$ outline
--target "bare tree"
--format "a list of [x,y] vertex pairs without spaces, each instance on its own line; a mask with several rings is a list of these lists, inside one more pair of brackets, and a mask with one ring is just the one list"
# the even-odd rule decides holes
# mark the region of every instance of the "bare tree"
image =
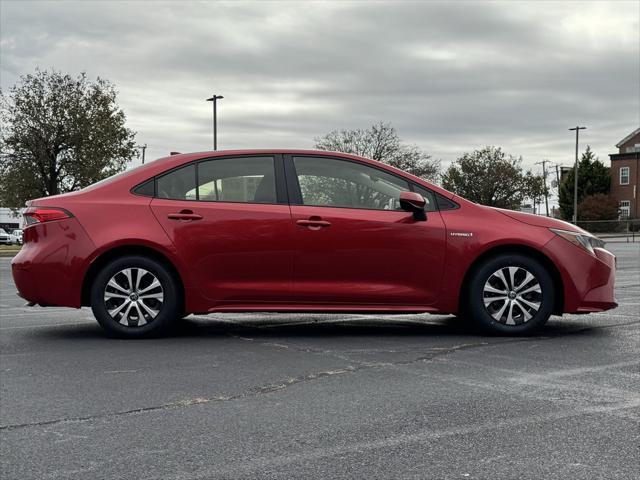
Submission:
[[437,180],[440,172],[440,161],[431,159],[429,155],[417,146],[402,143],[395,129],[388,123],[380,122],[367,129],[342,130],[334,130],[323,136],[315,138],[315,147],[321,150],[333,151],[357,155],[373,159],[396,167],[421,178],[432,181]]

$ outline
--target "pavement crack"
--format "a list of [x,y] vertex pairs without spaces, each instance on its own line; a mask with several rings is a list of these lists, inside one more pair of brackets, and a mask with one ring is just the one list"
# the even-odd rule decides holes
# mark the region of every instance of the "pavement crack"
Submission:
[[[330,350],[324,350],[280,344],[269,342],[257,342],[271,347],[289,349],[309,353],[333,355],[351,364],[337,369],[310,373],[294,377],[290,377],[282,381],[251,387],[240,393],[233,395],[220,395],[209,397],[197,397],[159,405],[93,415],[70,417],[18,424],[0,425],[0,431],[8,431],[26,428],[47,426],[65,423],[86,422],[161,411],[165,411],[211,403],[233,401],[281,391],[294,385],[315,381],[328,377],[342,375],[379,368],[405,366],[425,362],[460,351],[500,345],[510,343],[528,342],[555,337],[530,337],[490,342],[463,343],[445,347],[432,347],[428,349],[428,353],[410,359],[387,362],[368,362],[337,355],[337,353]],[[253,338],[245,337],[229,334],[234,337],[246,341],[257,341]]]
[[[433,348],[431,353],[408,360],[393,362],[370,362],[352,361],[357,366],[351,365],[331,370],[310,373],[294,377],[290,377],[282,381],[251,387],[243,392],[233,395],[220,395],[209,397],[197,397],[159,405],[93,415],[70,417],[34,422],[29,422],[18,424],[0,425],[0,431],[9,431],[26,428],[47,426],[65,423],[87,422],[97,420],[122,417],[132,415],[177,409],[218,402],[234,401],[280,391],[295,385],[319,380],[324,378],[391,366],[407,365],[432,360],[437,357],[450,354],[457,351],[487,346],[506,342],[482,342],[476,343],[454,345],[450,347]],[[308,349],[308,351],[316,353],[329,353],[321,350],[316,351]]]
[[39,427],[67,423],[85,422],[104,419],[115,418],[138,414],[177,409],[211,403],[239,400],[282,390],[294,385],[323,378],[357,371],[358,367],[348,366],[342,368],[307,374],[296,377],[290,377],[283,381],[252,387],[241,393],[233,395],[221,395],[210,397],[196,397],[160,405],[86,416],[68,417],[50,420],[17,424],[0,425],[0,431],[8,431],[32,427]]

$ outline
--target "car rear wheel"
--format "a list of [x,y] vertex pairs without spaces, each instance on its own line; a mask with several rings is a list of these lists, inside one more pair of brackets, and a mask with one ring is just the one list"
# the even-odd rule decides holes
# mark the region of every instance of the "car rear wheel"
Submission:
[[160,335],[165,332],[170,325],[181,313],[177,283],[168,269],[158,261],[142,256],[131,255],[118,258],[106,265],[97,275],[93,283],[91,293],[91,307],[96,319],[109,335],[124,338],[140,338]]
[[475,271],[467,287],[463,307],[465,314],[479,327],[487,333],[510,335],[528,335],[544,325],[552,313],[554,304],[554,286],[552,278],[542,264],[529,256],[514,253],[495,256],[483,262]]

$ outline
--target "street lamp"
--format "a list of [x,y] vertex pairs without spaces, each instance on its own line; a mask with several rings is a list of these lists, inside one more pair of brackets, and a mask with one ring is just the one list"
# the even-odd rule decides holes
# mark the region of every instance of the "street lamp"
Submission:
[[211,101],[213,105],[213,151],[217,150],[217,99],[223,99],[224,97],[220,95],[213,94],[210,98],[206,99],[206,101]]
[[573,131],[575,130],[576,134],[575,153],[574,181],[573,216],[573,223],[577,225],[577,208],[578,186],[578,148],[579,134],[579,130],[586,129],[586,127],[577,126],[568,130]]

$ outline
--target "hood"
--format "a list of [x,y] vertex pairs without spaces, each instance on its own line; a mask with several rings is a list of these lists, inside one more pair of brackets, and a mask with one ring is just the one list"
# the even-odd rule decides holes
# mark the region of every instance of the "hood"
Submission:
[[584,230],[568,222],[544,216],[531,214],[522,212],[498,208],[492,207],[487,207],[513,219],[529,225],[549,228],[553,228],[582,233],[589,233]]

